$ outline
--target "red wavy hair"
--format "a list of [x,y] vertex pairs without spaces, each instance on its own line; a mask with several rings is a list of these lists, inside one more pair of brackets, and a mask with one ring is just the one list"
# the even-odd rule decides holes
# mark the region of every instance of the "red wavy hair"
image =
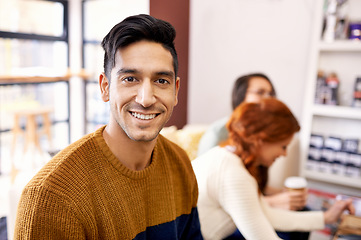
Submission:
[[229,138],[223,145],[231,145],[235,147],[235,152],[242,160],[246,168],[257,181],[260,192],[263,192],[266,186],[268,178],[268,167],[260,166],[256,164],[256,161],[259,157],[260,142],[274,143],[285,140],[300,130],[299,123],[288,107],[282,102],[274,98],[266,98],[257,103],[243,103],[234,110],[226,126],[229,132]]

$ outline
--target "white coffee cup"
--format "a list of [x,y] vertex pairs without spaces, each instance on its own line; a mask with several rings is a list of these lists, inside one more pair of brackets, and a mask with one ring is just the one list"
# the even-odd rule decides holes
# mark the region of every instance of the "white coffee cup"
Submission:
[[284,185],[287,188],[285,189],[296,191],[302,191],[307,188],[307,180],[305,178],[296,176],[291,176],[293,177],[289,177],[285,180]]

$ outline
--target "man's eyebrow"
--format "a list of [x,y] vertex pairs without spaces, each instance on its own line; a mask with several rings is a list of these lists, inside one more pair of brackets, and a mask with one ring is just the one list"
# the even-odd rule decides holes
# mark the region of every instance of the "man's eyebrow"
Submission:
[[[117,76],[121,75],[122,74],[128,74],[130,73],[135,74],[140,73],[140,71],[136,69],[124,68],[121,69],[117,71]],[[167,76],[173,78],[174,78],[175,75],[173,71],[159,71],[154,74],[157,76]]]
[[123,68],[117,71],[117,76],[122,75],[120,74],[133,73],[139,73],[139,71],[135,69],[131,69]]
[[157,72],[156,75],[161,76],[168,76],[172,78],[174,78],[174,74],[175,75],[173,71],[159,71],[161,72]]

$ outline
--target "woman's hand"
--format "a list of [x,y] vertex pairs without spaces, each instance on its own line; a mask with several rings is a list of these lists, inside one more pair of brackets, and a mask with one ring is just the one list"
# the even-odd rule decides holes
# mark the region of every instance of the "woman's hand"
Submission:
[[349,211],[350,214],[354,215],[355,213],[355,209],[352,203],[352,199],[348,199],[346,200],[339,200],[334,203],[328,210],[324,212],[324,218],[325,224],[329,224],[336,223],[340,218],[342,214],[345,210]]
[[308,193],[307,189],[303,190],[291,191],[286,191],[268,196],[264,196],[269,205],[273,207],[278,208],[289,210],[300,210],[304,208],[306,204],[307,200]]

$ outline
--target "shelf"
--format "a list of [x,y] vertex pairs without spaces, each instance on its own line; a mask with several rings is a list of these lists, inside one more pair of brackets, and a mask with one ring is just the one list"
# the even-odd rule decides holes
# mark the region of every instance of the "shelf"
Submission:
[[329,117],[332,117],[349,119],[361,120],[361,108],[357,108],[342,106],[322,105],[320,105],[314,104],[312,110],[313,115]]
[[83,69],[77,72],[73,72],[69,69],[65,75],[64,73],[64,76],[33,76],[19,75],[21,76],[7,75],[0,75],[0,84],[6,85],[17,84],[23,84],[30,83],[28,84],[45,83],[49,83],[63,81],[68,81],[72,77],[79,77],[86,80],[90,78],[90,75]]
[[3,85],[21,84],[25,84],[27,83],[31,84],[42,83],[49,83],[63,81],[69,81],[69,77],[67,74],[66,76],[52,77],[36,76],[32,77],[28,76],[0,76],[0,84]]
[[307,178],[324,182],[325,181],[331,183],[340,185],[344,185],[356,188],[361,188],[361,178],[355,178],[343,176],[327,173],[317,171],[313,171],[308,169],[305,169],[304,173],[306,178]]
[[355,40],[336,40],[332,42],[319,41],[319,50],[322,51],[348,51],[353,52],[357,51],[361,52],[361,41]]
[[[314,20],[310,55],[308,63],[308,72],[304,110],[304,119],[300,136],[301,173],[310,180],[314,180],[318,182],[319,186],[325,186],[332,185],[339,189],[349,189],[353,193],[357,192],[359,196],[361,188],[361,177],[354,178],[343,175],[338,175],[307,168],[309,150],[310,148],[310,137],[312,133],[319,134],[325,137],[335,136],[344,139],[356,139],[360,140],[361,124],[361,108],[354,108],[350,106],[339,106],[315,104],[315,90],[318,71],[322,70],[327,74],[334,72],[343,80],[339,90],[347,103],[353,95],[354,83],[355,77],[360,75],[361,51],[361,41],[345,39],[343,40],[335,40],[331,42],[327,42],[321,39],[324,24],[325,14],[325,9],[327,9],[327,1],[321,0],[315,0],[316,4],[313,17]],[[361,15],[356,9],[360,9],[361,0],[350,0],[347,15],[351,18],[358,19]]]

